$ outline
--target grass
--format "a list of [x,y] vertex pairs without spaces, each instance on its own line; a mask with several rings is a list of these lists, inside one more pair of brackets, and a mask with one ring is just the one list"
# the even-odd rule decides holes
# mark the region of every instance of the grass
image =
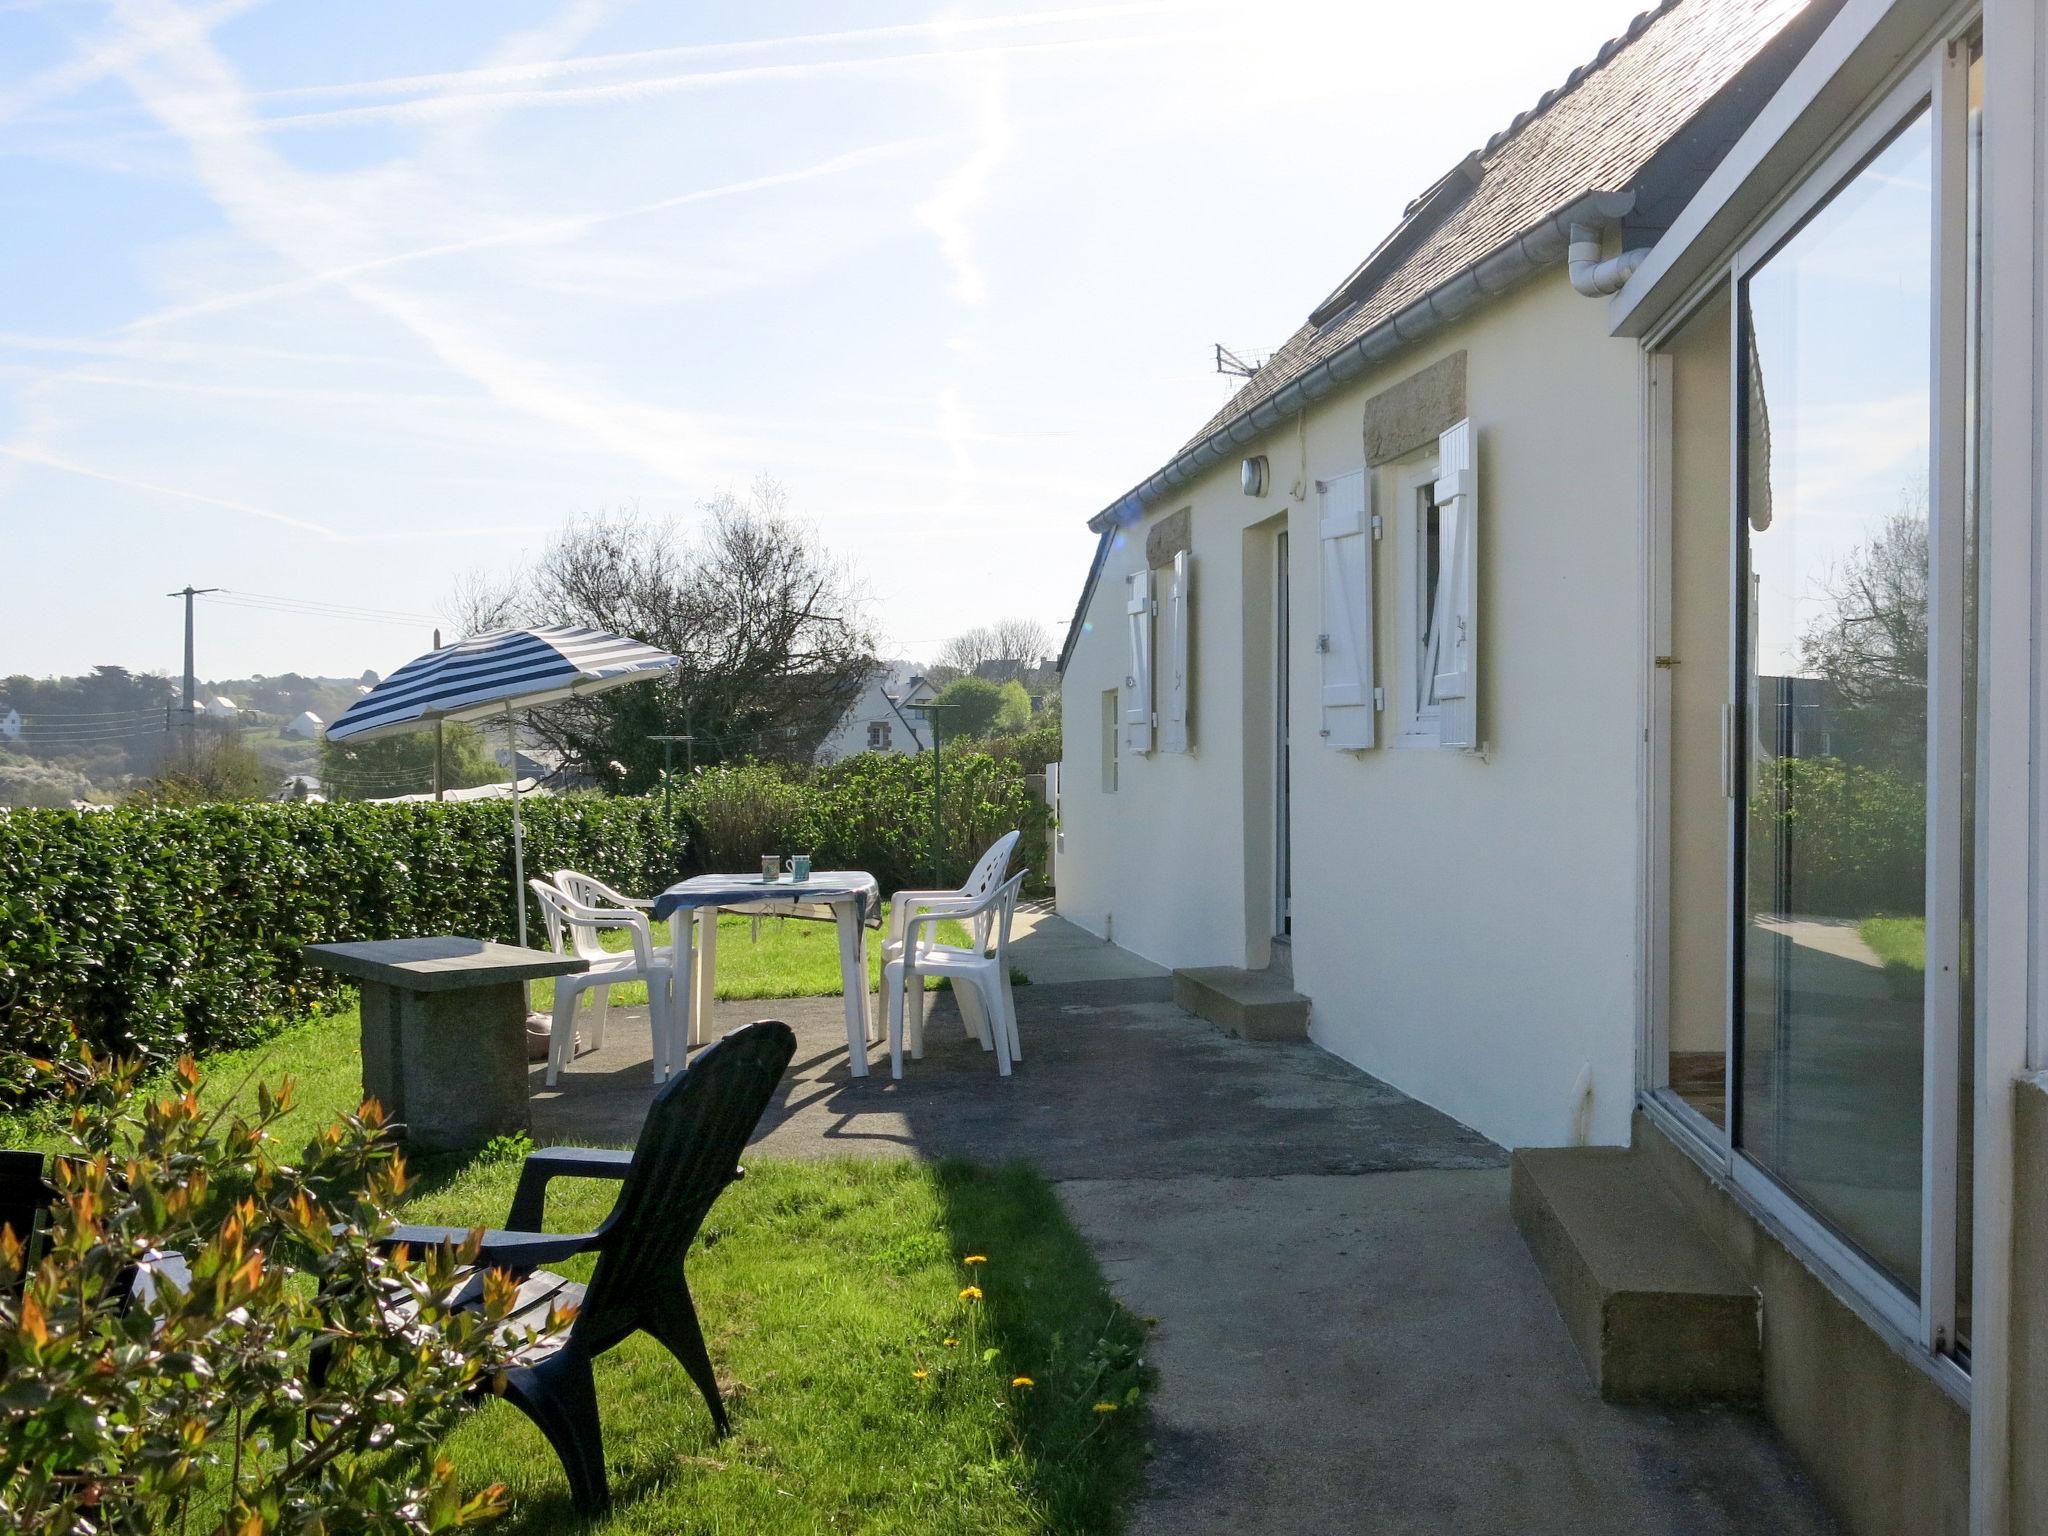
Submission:
[[[751,1000],[842,995],[837,923],[770,916],[761,919],[758,941],[753,932],[754,919],[742,913],[729,912],[720,914],[716,963],[716,997],[721,1000]],[[624,983],[610,992],[613,1006],[645,1004],[645,984]],[[959,945],[969,942],[964,926],[951,921],[940,924],[940,942]],[[543,981],[532,988],[532,1006],[544,1011],[552,1006],[553,983]],[[610,930],[601,939],[607,949],[621,952],[630,948],[631,936],[623,930]],[[874,943],[869,958],[870,988],[880,986],[880,943]],[[657,921],[651,926],[656,945],[669,943],[669,924]],[[928,990],[938,984],[928,978]]]
[[1902,969],[1922,974],[1925,968],[1925,919],[1918,917],[1890,917],[1874,916],[1863,920],[1858,926],[1858,936],[1876,954],[1887,970]]
[[[690,1255],[690,1280],[736,1429],[721,1442],[681,1368],[644,1335],[610,1352],[596,1368],[615,1510],[590,1527],[575,1521],[561,1472],[545,1441],[515,1409],[483,1401],[444,1446],[467,1487],[504,1483],[514,1508],[494,1529],[518,1536],[574,1530],[613,1533],[919,1532],[999,1535],[1116,1530],[1144,1458],[1144,1325],[1120,1308],[1046,1181],[1029,1167],[870,1160],[749,1162],[746,1178],[721,1197]],[[260,1046],[211,1058],[204,1095],[252,1094],[255,1080],[296,1079],[294,1107],[277,1129],[289,1147],[353,1105],[361,1087],[354,1011],[303,1023]],[[490,1148],[483,1154],[422,1160],[407,1219],[465,1225],[501,1222],[518,1173],[518,1158]],[[552,1186],[546,1222],[552,1231],[594,1226],[616,1191],[604,1182],[565,1180]],[[589,1259],[559,1266],[574,1278],[588,1278]],[[960,1295],[970,1282],[983,1288],[979,1302]]]

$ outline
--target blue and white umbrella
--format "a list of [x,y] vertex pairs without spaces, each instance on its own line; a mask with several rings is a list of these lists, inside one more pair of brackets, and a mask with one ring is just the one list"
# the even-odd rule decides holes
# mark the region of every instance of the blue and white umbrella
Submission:
[[506,723],[512,768],[516,906],[520,943],[526,944],[526,906],[514,708],[548,704],[654,678],[680,665],[680,657],[607,631],[568,624],[492,632],[427,653],[403,665],[348,708],[325,730],[329,741],[377,739],[448,721],[478,721],[503,714]]

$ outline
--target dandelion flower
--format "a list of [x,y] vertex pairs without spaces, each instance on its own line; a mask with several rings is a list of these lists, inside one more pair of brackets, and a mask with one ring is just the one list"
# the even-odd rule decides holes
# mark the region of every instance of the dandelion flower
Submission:
[[1030,1388],[1035,1386],[1034,1380],[1026,1375],[1017,1375],[1012,1378],[1011,1384],[1012,1388]]
[[977,1301],[983,1298],[983,1290],[978,1285],[968,1285],[959,1292],[960,1299],[971,1301]]
[[986,1255],[972,1254],[965,1257],[962,1262],[969,1266],[980,1266],[987,1262]]
[[944,1347],[953,1348],[958,1347],[960,1340],[956,1337],[948,1337],[941,1341]]
[[922,1368],[912,1369],[911,1374],[914,1380],[922,1381],[928,1378],[929,1374],[928,1370]]
[[1119,1406],[1116,1402],[1104,1401],[1098,1401],[1093,1406],[1093,1411],[1098,1414],[1106,1414],[1118,1411]]

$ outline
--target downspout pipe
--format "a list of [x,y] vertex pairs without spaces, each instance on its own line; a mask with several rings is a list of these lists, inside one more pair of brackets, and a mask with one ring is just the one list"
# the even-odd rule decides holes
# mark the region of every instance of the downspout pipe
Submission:
[[1571,224],[1567,257],[1568,273],[1572,286],[1578,293],[1590,297],[1603,297],[1619,291],[1647,257],[1649,246],[1625,250],[1613,258],[1601,259],[1602,232],[1599,224],[1583,222]]
[[1596,190],[1581,196],[1549,218],[1459,271],[1404,309],[1353,338],[1292,381],[1200,440],[1088,520],[1096,533],[1135,522],[1153,506],[1240,447],[1249,444],[1384,359],[1424,339],[1541,268],[1567,259],[1578,228],[1615,223],[1633,208],[1636,194],[1628,190]]

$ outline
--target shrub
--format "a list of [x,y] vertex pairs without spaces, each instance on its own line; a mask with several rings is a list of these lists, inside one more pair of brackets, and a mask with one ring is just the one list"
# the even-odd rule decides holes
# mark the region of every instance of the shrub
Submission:
[[800,851],[812,840],[806,796],[781,770],[766,763],[732,763],[704,769],[683,780],[684,803],[696,829],[695,843],[706,867],[737,871],[757,866],[762,855]]
[[[139,1062],[108,1065],[85,1050],[60,1076],[70,1109],[68,1144],[52,1175],[57,1194],[43,1252],[31,1266],[10,1229],[0,1241],[0,1524],[13,1531],[51,1536],[99,1533],[429,1533],[472,1526],[504,1507],[499,1488],[463,1499],[448,1463],[429,1458],[469,1397],[509,1363],[519,1338],[494,1339],[517,1285],[500,1271],[486,1277],[482,1312],[454,1310],[475,1240],[402,1264],[374,1243],[392,1224],[389,1205],[405,1188],[405,1170],[371,1105],[301,1148],[282,1148],[270,1128],[290,1105],[291,1083],[255,1094],[253,1116],[201,1109],[199,1072],[186,1057],[169,1092],[152,1100],[138,1093]],[[182,1256],[189,1270],[138,1290],[131,1282],[139,1263],[161,1253]],[[308,1342],[331,1341],[328,1369],[315,1381]]]
[[[345,983],[300,961],[301,944],[444,933],[515,939],[510,805],[503,800],[457,804],[236,804],[177,809],[135,806],[97,812],[18,810],[0,813],[0,1042],[49,1055],[72,1023],[96,1047],[170,1055],[246,1043],[341,996]],[[564,796],[529,800],[524,806],[528,874],[575,866],[629,891],[670,884],[683,866],[681,837],[656,800]]]
[[[852,757],[817,771],[813,783],[814,853],[824,867],[864,869],[875,874],[884,891],[928,887],[934,880],[933,772],[930,756],[868,754]],[[943,817],[938,832],[937,879],[942,886],[963,881],[978,856],[998,837],[1013,828],[1024,832],[1011,867],[1033,869],[1042,883],[1049,811],[1014,763],[977,752],[941,755]]]
[[[1919,777],[1829,757],[1772,759],[1753,766],[1749,804],[1749,843],[1754,899],[1760,909],[1862,918],[1878,912],[1918,914],[1925,904],[1925,782]],[[1793,852],[1786,890],[1777,889],[1778,870],[1770,852],[1779,837],[1789,837]]]

